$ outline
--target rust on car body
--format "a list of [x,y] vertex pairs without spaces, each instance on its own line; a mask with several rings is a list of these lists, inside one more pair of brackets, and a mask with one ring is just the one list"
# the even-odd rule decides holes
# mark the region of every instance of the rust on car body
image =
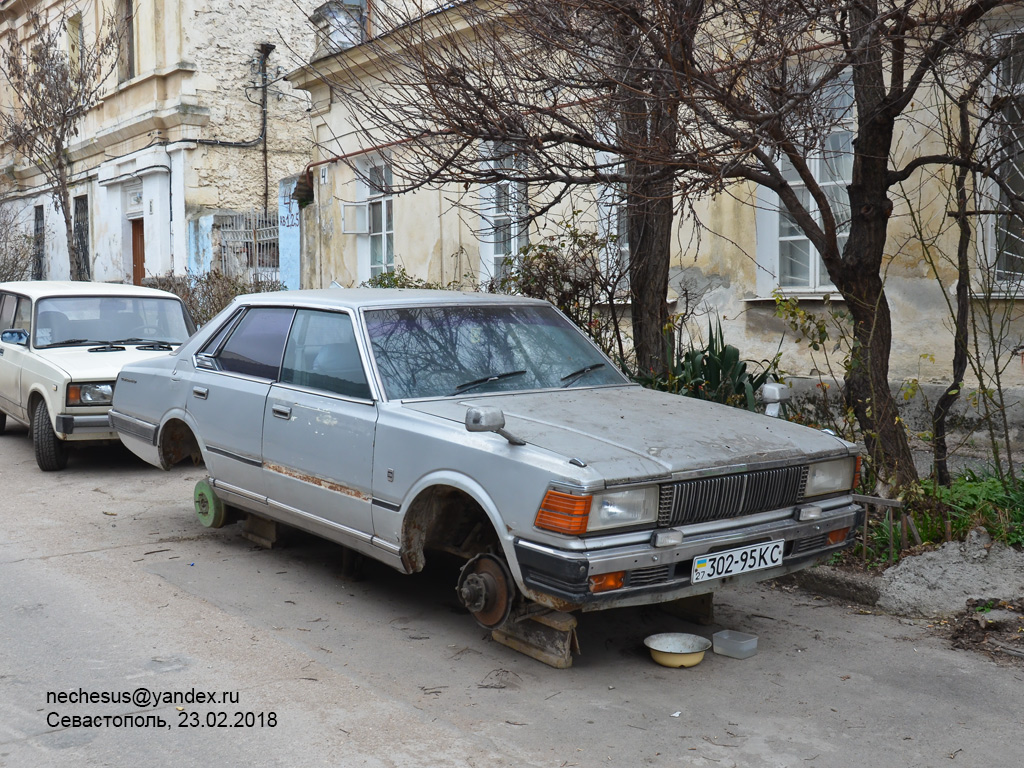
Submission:
[[276,464],[264,463],[264,468],[270,471],[287,476],[300,481],[312,484],[330,491],[336,492],[363,501],[370,501],[370,496],[350,487],[313,475],[305,473],[295,469]]

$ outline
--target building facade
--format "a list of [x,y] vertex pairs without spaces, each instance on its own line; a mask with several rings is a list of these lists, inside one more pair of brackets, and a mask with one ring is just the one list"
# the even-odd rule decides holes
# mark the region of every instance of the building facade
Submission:
[[[297,172],[309,159],[311,138],[306,97],[281,78],[295,63],[292,41],[312,40],[308,20],[291,0],[234,3],[169,0],[142,3],[137,0],[1,0],[0,38],[8,48],[13,38],[30,48],[34,13],[46,26],[57,30],[72,64],[102,36],[105,22],[111,19],[119,26],[116,61],[108,63],[99,101],[77,120],[67,153],[76,242],[87,251],[91,279],[140,283],[145,277],[211,268],[277,277],[281,260],[277,241],[279,180]],[[14,208],[37,242],[36,278],[61,279],[70,276],[64,221],[54,204],[51,186],[32,159],[14,152],[11,144],[0,144],[0,204]],[[0,109],[17,110],[18,96],[4,89]]]

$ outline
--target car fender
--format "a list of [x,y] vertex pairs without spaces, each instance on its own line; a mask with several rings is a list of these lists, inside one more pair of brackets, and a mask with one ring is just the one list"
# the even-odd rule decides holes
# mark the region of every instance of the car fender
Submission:
[[406,531],[405,524],[408,512],[417,499],[424,493],[435,487],[450,487],[462,491],[474,500],[485,513],[497,535],[511,572],[517,583],[522,587],[522,577],[514,552],[514,537],[511,533],[490,493],[477,481],[468,475],[447,469],[431,472],[421,477],[411,486],[402,502],[400,514],[401,530],[395,532],[404,547]]
[[209,466],[207,449],[198,424],[193,415],[183,407],[175,406],[164,413],[159,422],[156,437],[156,445],[159,457],[163,461],[161,446],[167,425],[172,421],[181,421],[189,428],[201,452],[204,464]]
[[[26,415],[30,424],[34,417],[34,409],[29,406],[37,397],[46,404],[51,425],[56,430],[56,417],[62,413],[64,408],[63,402],[57,402],[57,396],[63,394],[63,389],[52,385],[48,388],[38,381],[32,383],[29,388],[26,399]],[[55,387],[59,391],[54,391]]]

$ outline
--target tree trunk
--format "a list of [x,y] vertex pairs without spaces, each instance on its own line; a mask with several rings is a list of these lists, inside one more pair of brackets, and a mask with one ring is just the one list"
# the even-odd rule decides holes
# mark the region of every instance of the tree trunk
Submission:
[[627,214],[629,233],[630,257],[629,268],[633,338],[638,370],[642,373],[660,373],[666,370],[668,363],[666,330],[669,324],[667,301],[668,277],[670,262],[671,230],[674,210],[670,182],[658,184],[639,184],[629,189]]
[[[68,179],[68,168],[62,162],[56,169],[56,183],[53,194],[56,205],[63,218],[68,252],[70,279],[76,281],[89,281],[89,264],[83,264],[83,259],[75,237],[73,212]],[[60,156],[62,156],[64,150],[60,149]]]
[[853,180],[849,188],[852,215],[849,239],[833,277],[852,315],[854,341],[846,380],[847,394],[863,432],[866,446],[879,479],[883,485],[901,487],[917,480],[917,473],[903,421],[900,417],[889,383],[889,360],[892,334],[890,308],[885,293],[881,267],[892,204],[885,193],[885,165],[891,133],[877,131],[868,136],[876,140],[859,142]]

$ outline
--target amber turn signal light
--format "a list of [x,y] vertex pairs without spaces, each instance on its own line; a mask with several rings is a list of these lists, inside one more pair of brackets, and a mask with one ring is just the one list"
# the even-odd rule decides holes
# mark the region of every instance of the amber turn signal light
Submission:
[[849,528],[844,528],[831,531],[828,535],[828,541],[830,545],[835,545],[844,542],[850,530]]
[[589,577],[590,591],[594,593],[609,591],[622,588],[624,581],[625,571],[619,571],[591,576]]
[[578,535],[584,533],[588,526],[591,501],[591,496],[577,496],[553,490],[548,490],[536,515],[535,526],[542,529],[570,535]]

